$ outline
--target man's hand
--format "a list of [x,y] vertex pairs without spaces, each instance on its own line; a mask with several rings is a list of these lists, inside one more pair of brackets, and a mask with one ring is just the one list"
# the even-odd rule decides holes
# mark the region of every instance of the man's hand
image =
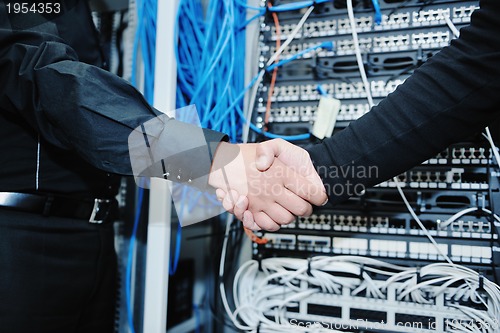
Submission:
[[220,143],[215,154],[209,179],[209,184],[227,194],[222,197],[218,195],[222,200],[224,208],[229,207],[232,213],[234,207],[242,219],[245,211],[247,215],[251,214],[252,228],[260,227],[269,230],[277,230],[283,224],[287,224],[294,220],[294,215],[311,215],[312,207],[310,203],[321,204],[326,198],[323,185],[315,184],[311,181],[312,177],[307,177],[286,166],[281,160],[277,159],[270,165],[265,165],[265,172],[258,170],[255,163],[258,144],[251,144],[233,145],[225,143]]
[[[324,186],[320,178],[314,168],[309,155],[305,150],[286,141],[281,139],[276,139],[257,144],[256,152],[256,168],[264,172],[273,168],[274,164],[280,165],[284,164],[292,171],[309,181],[310,185],[308,189],[311,192],[307,193],[309,202],[317,206],[324,205],[328,200]],[[246,198],[244,193],[235,191],[231,192],[228,200],[227,191],[219,187],[217,191],[217,196],[222,200],[224,208],[230,212],[234,213],[237,218],[243,221],[244,226],[253,230],[261,228],[269,230],[266,226],[261,224],[255,217],[252,210],[247,209],[248,204],[252,202]],[[305,193],[296,193],[303,198]],[[300,216],[303,214],[293,214]],[[277,223],[281,225],[285,223]]]

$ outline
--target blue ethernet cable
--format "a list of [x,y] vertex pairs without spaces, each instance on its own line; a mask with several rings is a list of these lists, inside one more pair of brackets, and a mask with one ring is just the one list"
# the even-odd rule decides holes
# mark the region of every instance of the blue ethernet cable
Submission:
[[267,8],[268,11],[273,12],[281,12],[298,10],[312,6],[332,1],[333,0],[315,0],[313,1],[301,1],[288,3]]
[[321,96],[328,96],[328,94],[320,84],[318,84],[316,88],[316,89]]
[[380,0],[372,0],[372,2],[375,12],[375,17],[374,15],[375,23],[378,25],[380,25],[382,21],[382,15],[380,6],[379,1]]
[[131,332],[135,333],[135,330],[133,320],[133,312],[131,302],[131,284],[132,266],[134,247],[135,249],[136,237],[137,231],[140,219],[141,212],[143,200],[144,189],[141,187],[139,187],[138,192],[138,199],[136,204],[137,206],[134,221],[132,233],[129,243],[127,262],[126,266],[125,289],[125,293],[127,313],[128,324]]
[[322,48],[328,50],[333,50],[334,44],[333,46],[333,42],[323,42],[319,44],[308,48],[301,51],[288,58],[282,60],[267,67],[266,72],[270,72],[274,70],[274,68],[280,67],[294,60],[295,60],[305,54],[316,50],[320,48]]

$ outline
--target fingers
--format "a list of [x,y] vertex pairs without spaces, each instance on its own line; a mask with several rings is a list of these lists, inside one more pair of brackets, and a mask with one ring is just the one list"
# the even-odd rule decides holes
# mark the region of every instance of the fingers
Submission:
[[[244,213],[249,207],[249,202],[247,196],[239,195],[236,191],[232,190],[230,191],[230,195],[226,197],[226,192],[221,189],[216,189],[216,196],[218,200],[222,203],[224,209],[230,213],[234,214],[238,220],[243,221],[243,217]],[[253,223],[253,215],[252,218],[252,225]]]
[[294,173],[290,172],[283,178],[283,182],[286,188],[301,198],[317,206],[324,205],[328,198],[324,189],[323,183],[321,186],[315,185],[308,180],[304,177]]
[[[239,196],[239,197],[235,204],[233,213],[236,217],[238,219],[242,221],[243,221],[244,216],[244,212],[248,209],[249,203],[249,201],[247,197],[245,196]],[[251,229],[253,228],[248,228]]]
[[253,215],[250,211],[249,212],[248,210],[244,212],[242,220],[244,226],[248,229],[255,231],[261,230],[261,228],[255,223]]
[[[307,178],[291,169],[279,159],[276,159],[270,169],[263,173],[267,174],[268,179],[279,178],[283,186],[301,198],[315,205],[319,206],[323,204],[327,198],[327,196],[323,185],[320,181],[321,185],[315,184],[308,180]],[[281,190],[279,194],[273,193],[274,197],[277,199],[288,192]],[[292,206],[285,203],[284,206],[288,208]],[[290,199],[293,198],[289,195],[284,198]]]
[[[223,208],[230,213],[233,213],[234,209],[234,208],[239,197],[239,193],[234,190],[230,190],[223,198],[222,203]],[[217,190],[216,193],[217,195]]]
[[312,214],[313,209],[311,205],[305,200],[289,190],[283,189],[283,194],[276,198],[276,202],[284,208],[294,215],[299,216],[308,216]]
[[223,190],[218,188],[217,190],[216,188],[216,196],[218,200],[218,201],[222,202],[226,194],[227,193]]
[[282,206],[276,203],[270,205],[263,210],[269,218],[270,217],[276,224],[280,225],[279,226],[288,224],[295,220],[295,216],[288,210]]
[[278,224],[270,217],[265,213],[261,211],[254,214],[253,213],[254,217],[255,224],[256,224],[261,228],[265,230],[272,231],[276,231],[280,229],[280,225]]
[[276,139],[263,142],[256,146],[256,166],[258,170],[263,171],[267,170],[274,162],[275,157],[279,156],[281,152],[283,147],[282,140]]

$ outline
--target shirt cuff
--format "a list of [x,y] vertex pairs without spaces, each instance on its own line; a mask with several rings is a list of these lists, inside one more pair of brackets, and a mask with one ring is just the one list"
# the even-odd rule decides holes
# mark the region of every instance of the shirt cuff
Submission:
[[205,129],[164,116],[160,116],[136,128],[129,138],[129,147],[133,171],[136,178],[147,177],[153,177],[162,178],[194,187],[202,191],[214,191],[208,184],[208,179],[215,151],[220,142],[228,140],[228,136],[222,133],[208,129]]

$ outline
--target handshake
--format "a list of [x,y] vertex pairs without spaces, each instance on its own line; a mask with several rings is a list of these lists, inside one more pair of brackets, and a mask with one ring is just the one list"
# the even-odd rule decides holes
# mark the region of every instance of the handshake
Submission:
[[209,184],[216,189],[217,198],[221,201],[224,208],[241,220],[246,228],[254,230],[264,229],[271,231],[277,231],[281,226],[292,222],[296,216],[309,216],[312,212],[312,204],[318,206],[324,205],[328,199],[325,188],[313,165],[307,152],[303,149],[280,139],[276,139],[257,144],[243,144],[235,145],[224,142],[220,143],[215,153],[209,178]]

